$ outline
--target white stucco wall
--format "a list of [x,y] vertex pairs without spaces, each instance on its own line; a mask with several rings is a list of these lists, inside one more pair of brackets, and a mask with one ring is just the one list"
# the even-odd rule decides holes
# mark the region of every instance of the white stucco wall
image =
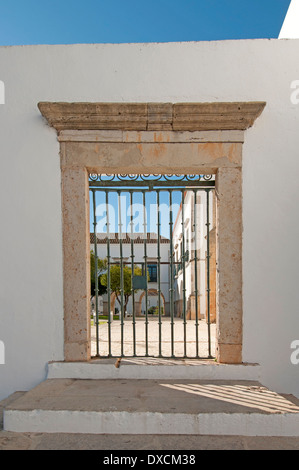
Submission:
[[5,85],[5,104],[0,104],[0,155],[1,161],[0,184],[1,217],[0,272],[0,339],[5,345],[5,365],[0,365],[0,399],[17,390],[27,390],[44,379],[47,361],[63,359],[62,241],[61,232],[59,149],[55,131],[47,126],[36,109],[38,101],[95,101],[180,102],[245,101],[260,100],[268,102],[265,110],[254,126],[245,133],[243,190],[244,204],[244,361],[261,363],[264,383],[279,392],[299,394],[299,366],[291,363],[291,342],[299,338],[299,301],[298,276],[299,254],[297,247],[299,236],[298,210],[299,188],[298,182],[299,166],[299,105],[291,102],[291,83],[299,78],[299,40],[248,40],[236,41],[189,43],[0,47],[0,79]]

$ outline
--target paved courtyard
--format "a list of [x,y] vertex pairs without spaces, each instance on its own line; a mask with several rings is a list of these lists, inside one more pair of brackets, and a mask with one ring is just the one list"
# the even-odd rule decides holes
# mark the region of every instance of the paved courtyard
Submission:
[[[159,323],[157,317],[149,318],[148,331],[148,354],[151,356],[159,356]],[[175,318],[174,327],[174,353],[176,357],[184,357],[184,324],[182,318]],[[162,356],[167,357],[171,357],[171,321],[170,317],[163,317],[162,322],[161,334],[162,342]],[[196,357],[196,331],[195,320],[188,320],[186,326],[186,333],[187,357]],[[111,325],[111,350],[113,356],[121,356],[121,324],[119,320],[114,320]],[[133,328],[132,317],[127,317],[124,322],[124,338],[123,343],[125,356],[133,356]],[[145,318],[136,318],[136,355],[141,356],[145,356]],[[199,356],[204,358],[208,356],[208,326],[205,320],[200,320],[198,325],[199,351]],[[108,355],[108,322],[104,320],[100,320],[99,331],[99,351],[100,355]],[[210,324],[211,344],[211,355],[215,357],[215,340],[216,324]],[[96,327],[92,325],[91,332],[92,355],[96,355]]]

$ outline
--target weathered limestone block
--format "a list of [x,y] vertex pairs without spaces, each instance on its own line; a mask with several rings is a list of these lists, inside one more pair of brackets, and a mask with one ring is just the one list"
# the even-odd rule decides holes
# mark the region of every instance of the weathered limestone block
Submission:
[[65,361],[85,361],[90,359],[90,269],[89,246],[90,235],[89,234],[89,218],[88,179],[86,170],[82,169],[70,169],[66,170],[62,170],[62,197],[64,269],[64,324],[65,346]]
[[217,205],[217,288],[217,348],[218,360],[221,362],[234,363],[238,363],[242,362],[242,293],[242,174],[241,169],[233,168],[222,168],[217,171],[216,183]]
[[69,142],[64,144],[67,146],[67,152],[62,155],[62,166],[67,167],[80,167],[83,161],[85,166],[91,172],[136,174],[149,173],[165,173],[192,174],[197,171],[207,173],[215,173],[219,167],[240,167],[241,163],[241,157],[242,143],[182,143],[178,144],[168,143],[113,143]]
[[105,130],[109,129],[122,130],[172,130],[176,131],[223,130],[244,130],[252,126],[254,121],[261,113],[265,106],[264,102],[241,103],[237,102],[213,103],[178,103],[174,104],[168,103],[87,103],[39,102],[38,106],[41,113],[47,120],[49,124],[59,131],[68,129],[81,130]]

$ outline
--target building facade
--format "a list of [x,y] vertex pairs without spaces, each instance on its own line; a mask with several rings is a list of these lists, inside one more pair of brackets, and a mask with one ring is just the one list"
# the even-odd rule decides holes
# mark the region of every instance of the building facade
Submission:
[[[160,288],[158,284],[158,250],[157,252],[158,238],[156,233],[147,233],[147,237],[146,241],[147,247],[147,265],[148,277],[147,281],[148,297],[148,311],[152,314],[157,313],[158,299],[160,289],[162,314],[168,316],[170,315],[169,304],[169,255],[170,243],[169,239],[160,235]],[[134,239],[134,267],[140,268],[140,274],[145,272],[144,245],[144,239],[143,234],[135,234]],[[114,233],[109,236],[111,263],[112,266],[120,266],[121,262],[120,255],[120,242],[118,233]],[[127,233],[122,235],[122,255],[123,265],[128,267],[131,271],[131,257],[132,253],[131,240],[131,235]],[[139,317],[145,315],[146,308],[145,301],[145,289],[139,289],[134,292],[135,310],[135,314]],[[103,233],[97,233],[97,257],[103,260],[107,258],[107,235]],[[116,313],[120,312],[121,308],[120,299],[112,292],[110,301],[111,311]],[[126,307],[125,316],[133,316],[133,311],[132,296],[131,294]],[[107,298],[108,294],[103,294],[103,313],[108,315],[108,303]],[[94,234],[90,234],[91,241],[90,250],[95,253],[95,239]]]
[[[186,319],[196,319],[196,314],[200,320],[201,318],[214,323],[216,319],[216,255],[215,248],[216,244],[215,221],[216,217],[215,196],[214,191],[210,191],[208,195],[205,191],[200,191],[195,195],[193,191],[186,190],[184,197],[184,214],[182,211],[182,203],[174,225],[173,236],[174,257],[176,265],[174,286],[175,290],[175,312],[177,316],[182,316],[185,308]],[[210,200],[207,206],[207,196]],[[207,208],[208,207],[209,215],[207,218]],[[209,286],[207,280],[209,277]],[[208,310],[208,301],[210,307]]]

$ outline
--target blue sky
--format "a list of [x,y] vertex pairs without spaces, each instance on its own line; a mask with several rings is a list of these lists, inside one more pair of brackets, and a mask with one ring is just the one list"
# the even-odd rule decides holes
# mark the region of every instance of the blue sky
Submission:
[[[146,195],[146,214],[147,232],[157,233],[157,195],[155,191],[151,192],[147,190]],[[133,195],[133,233],[143,233],[144,228],[143,199],[142,194],[134,192]],[[161,235],[168,238],[170,236],[169,231],[169,195],[168,191],[160,192],[160,209]],[[106,206],[105,193],[101,191],[96,191],[96,210],[97,232],[107,232],[106,221]],[[121,193],[121,211],[122,233],[130,233],[131,229],[130,220],[131,222],[131,210],[129,193],[125,191]],[[110,229],[111,233],[119,231],[119,222],[118,199],[117,194],[109,192],[109,201],[110,207],[109,211]],[[181,190],[172,192],[173,223],[174,225],[182,198]],[[90,224],[92,233],[94,229],[93,222],[93,200],[90,195]]]
[[236,39],[277,38],[291,0],[128,0],[53,0],[49,1],[33,0],[0,0],[0,45],[99,43],[155,42],[194,41]]

